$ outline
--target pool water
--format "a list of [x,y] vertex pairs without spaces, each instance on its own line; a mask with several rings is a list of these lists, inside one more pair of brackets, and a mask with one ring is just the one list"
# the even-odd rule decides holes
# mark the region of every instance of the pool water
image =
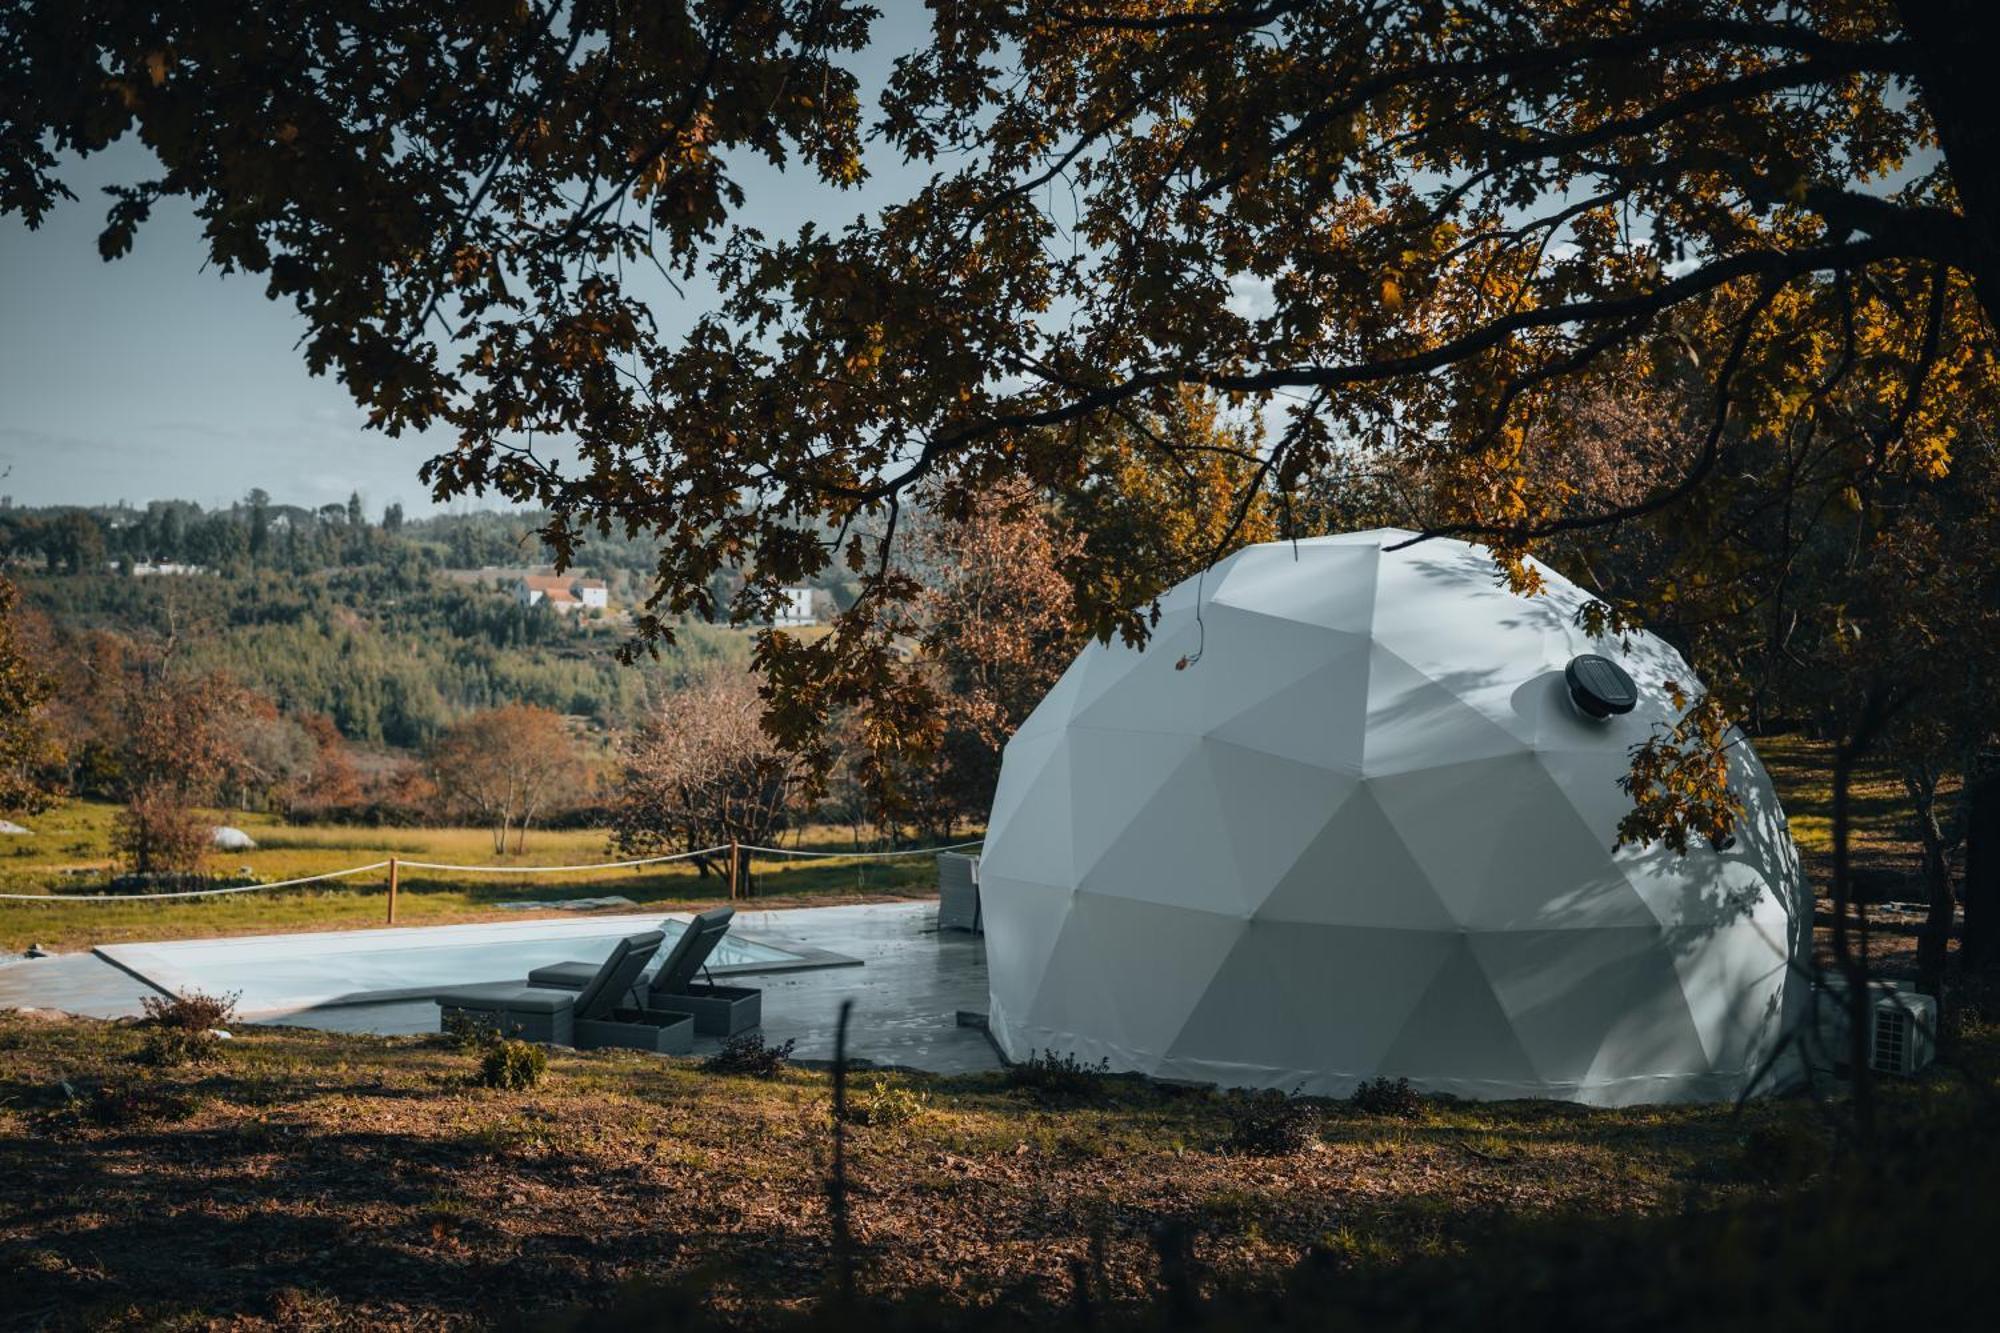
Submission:
[[[663,959],[687,926],[685,920],[651,914],[564,919],[104,945],[93,952],[163,992],[238,993],[238,1013],[247,1018],[266,1018],[321,1006],[422,998],[457,985],[523,979],[534,968],[568,960],[604,959],[620,937],[657,928],[667,933],[658,956]],[[708,963],[713,973],[741,975],[827,965],[834,957],[812,949],[792,949],[732,933],[719,942]]]

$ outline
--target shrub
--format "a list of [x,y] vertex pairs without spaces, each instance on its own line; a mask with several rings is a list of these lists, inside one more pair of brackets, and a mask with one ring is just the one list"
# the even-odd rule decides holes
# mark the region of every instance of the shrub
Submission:
[[708,1072],[726,1074],[743,1074],[761,1077],[772,1077],[789,1061],[796,1042],[791,1038],[777,1045],[767,1044],[761,1032],[753,1031],[725,1040],[718,1051],[705,1060],[702,1067]]
[[1414,1089],[1407,1078],[1390,1079],[1384,1077],[1364,1082],[1357,1087],[1350,1100],[1354,1109],[1365,1114],[1379,1115],[1410,1119],[1420,1116],[1423,1112],[1425,1104],[1423,1096]]
[[524,1090],[537,1086],[546,1071],[547,1057],[543,1049],[534,1043],[512,1038],[502,1038],[492,1042],[487,1048],[480,1067],[479,1081],[483,1086],[511,1090]]
[[907,1123],[928,1109],[928,1095],[898,1083],[887,1074],[878,1074],[864,1080],[858,1080],[847,1096],[844,1119],[850,1124],[880,1127],[890,1127]]
[[1100,1090],[1109,1072],[1109,1059],[1102,1059],[1093,1065],[1082,1061],[1072,1054],[1060,1055],[1051,1048],[1031,1055],[1029,1059],[1007,1066],[1007,1079],[1011,1086],[1033,1092],[1048,1100],[1067,1100],[1087,1097]]
[[142,1002],[145,1024],[152,1029],[138,1056],[143,1063],[164,1067],[209,1062],[219,1057],[222,1038],[218,1031],[233,1018],[240,991],[213,996],[196,990],[169,997],[146,997]]
[[1319,1144],[1323,1118],[1320,1107],[1313,1102],[1270,1092],[1235,1100],[1230,1108],[1231,1130],[1227,1146],[1234,1152],[1264,1156],[1289,1156],[1304,1152]]
[[171,997],[148,997],[141,1001],[146,1020],[157,1027],[204,1032],[222,1027],[234,1017],[240,991],[214,995],[198,991],[187,991]]
[[161,873],[188,875],[198,873],[210,845],[211,827],[180,795],[164,787],[146,787],[135,793],[117,818],[113,835],[114,847],[132,869],[140,874]]
[[503,1035],[494,1022],[480,1018],[466,1011],[455,1010],[447,1012],[441,1021],[439,1043],[444,1046],[464,1051],[483,1049],[498,1043]]
[[176,1088],[139,1085],[99,1086],[86,1097],[74,1099],[71,1110],[80,1118],[104,1127],[117,1128],[140,1124],[178,1122],[192,1115],[199,1103],[193,1095]]

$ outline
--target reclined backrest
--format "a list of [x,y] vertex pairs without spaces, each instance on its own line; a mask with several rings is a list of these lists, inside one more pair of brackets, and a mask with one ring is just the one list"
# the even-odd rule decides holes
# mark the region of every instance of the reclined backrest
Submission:
[[651,994],[666,996],[684,993],[728,930],[734,914],[734,908],[722,907],[698,914],[692,919],[654,977],[650,987]]
[[576,1018],[599,1018],[612,1011],[634,986],[637,980],[664,940],[664,932],[653,930],[626,936],[618,942],[597,972],[583,987],[576,997],[573,1012]]

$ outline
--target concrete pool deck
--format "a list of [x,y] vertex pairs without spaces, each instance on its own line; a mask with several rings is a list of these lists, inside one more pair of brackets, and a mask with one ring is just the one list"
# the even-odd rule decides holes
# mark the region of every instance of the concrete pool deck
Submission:
[[[858,961],[860,965],[742,974],[738,982],[763,988],[763,1032],[768,1042],[796,1041],[795,1059],[831,1060],[839,1006],[844,999],[856,1002],[848,1036],[850,1056],[867,1062],[950,1074],[997,1069],[1000,1061],[981,1030],[957,1026],[957,1013],[987,1011],[987,982],[983,937],[936,930],[935,900],[766,911],[739,911],[732,925],[746,937],[802,946]],[[96,955],[84,952],[0,965],[0,1009],[48,1009],[104,1018],[139,1015],[142,999],[161,991]],[[411,1034],[437,1031],[438,1008],[427,999],[396,998],[373,1002],[351,998],[249,1020],[333,1031]],[[455,927],[395,928],[405,938]],[[199,958],[201,946],[218,946],[220,941],[187,942],[186,957]],[[697,1039],[696,1055],[714,1050],[717,1041]]]

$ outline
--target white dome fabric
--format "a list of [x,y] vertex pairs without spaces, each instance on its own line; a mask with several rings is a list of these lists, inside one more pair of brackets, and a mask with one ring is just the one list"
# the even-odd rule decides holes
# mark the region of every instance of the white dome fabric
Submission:
[[[1388,530],[1246,548],[1168,594],[1148,648],[1091,644],[1008,743],[980,871],[991,994],[990,1030],[1011,1059],[1050,1051],[1164,1078],[1341,1096],[1373,1076],[1407,1077],[1422,1090],[1482,1098],[1541,1096],[1604,1104],[1735,1098],[1751,1084],[1803,996],[1788,962],[1802,948],[1811,906],[1773,789],[1747,743],[1733,747],[1731,784],[1747,806],[1729,850],[1613,849],[1631,746],[1677,717],[1662,683],[1694,684],[1679,655],[1651,634],[1593,641],[1572,619],[1586,594],[1542,565],[1544,595],[1510,593],[1485,550],[1440,539],[1388,551],[1413,534]],[[1599,723],[1583,719],[1569,702],[1562,669],[1585,651],[1612,657],[1634,677],[1640,697],[1634,712]]]

